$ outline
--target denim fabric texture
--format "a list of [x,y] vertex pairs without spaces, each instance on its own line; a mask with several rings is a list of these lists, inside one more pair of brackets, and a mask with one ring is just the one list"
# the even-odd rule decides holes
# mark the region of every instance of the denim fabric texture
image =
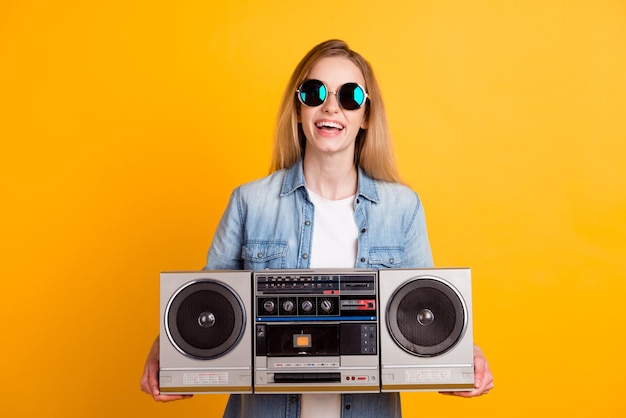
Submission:
[[[310,253],[314,226],[314,207],[307,195],[301,159],[293,167],[275,172],[264,178],[242,185],[234,190],[216,231],[205,268],[209,270],[251,270],[309,268]],[[358,168],[358,188],[354,206],[354,214],[359,233],[355,268],[427,268],[433,266],[423,207],[417,194],[407,186],[375,180]],[[256,395],[231,395],[224,414],[224,418],[298,418],[300,413],[300,395]],[[398,393],[378,394],[342,394],[342,417],[374,418],[401,417],[400,397]]]

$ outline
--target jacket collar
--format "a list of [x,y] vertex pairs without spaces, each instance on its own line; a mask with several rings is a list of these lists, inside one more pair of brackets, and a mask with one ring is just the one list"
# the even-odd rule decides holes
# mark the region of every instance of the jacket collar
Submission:
[[[283,183],[280,196],[283,197],[294,192],[298,189],[305,187],[305,182],[303,170],[303,163],[301,158],[291,167],[284,170],[284,174]],[[358,186],[357,195],[373,202],[379,202],[379,197],[375,180],[367,175],[359,166],[358,169]]]

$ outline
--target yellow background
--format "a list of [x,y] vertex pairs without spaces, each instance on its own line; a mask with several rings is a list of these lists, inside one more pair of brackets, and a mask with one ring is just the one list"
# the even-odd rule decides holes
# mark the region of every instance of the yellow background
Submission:
[[489,396],[467,401],[433,394],[403,394],[405,416],[536,417],[625,417],[623,398],[626,276],[626,5],[622,0],[332,1],[152,1],[4,0],[0,5],[0,190],[1,201],[0,408],[1,417],[129,417],[220,416],[226,396],[196,396],[193,400],[162,405],[139,392],[139,381],[148,347],[158,330],[158,279],[160,270],[201,268],[215,228],[232,188],[268,173],[272,131],[280,95],[295,64],[316,42],[341,37],[371,61],[382,84],[403,179],[419,192],[425,205],[436,265],[473,267],[475,336],[490,360],[498,386]]

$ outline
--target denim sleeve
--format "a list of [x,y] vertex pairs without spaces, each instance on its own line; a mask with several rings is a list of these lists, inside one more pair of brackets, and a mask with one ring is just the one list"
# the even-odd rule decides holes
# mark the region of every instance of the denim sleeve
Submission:
[[244,226],[241,204],[241,195],[240,188],[236,188],[232,193],[226,209],[219,223],[212,242],[208,255],[205,269],[210,270],[240,270],[244,267],[241,255],[244,233]]
[[405,232],[405,258],[403,266],[407,268],[429,268],[434,266],[427,230],[424,209],[418,196],[417,200],[411,220]]

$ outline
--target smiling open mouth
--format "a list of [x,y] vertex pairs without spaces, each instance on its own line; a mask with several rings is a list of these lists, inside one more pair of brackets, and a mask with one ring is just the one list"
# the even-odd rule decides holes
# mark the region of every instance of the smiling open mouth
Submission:
[[326,121],[320,121],[315,124],[315,125],[318,129],[332,131],[340,131],[344,129],[344,126],[336,122]]

